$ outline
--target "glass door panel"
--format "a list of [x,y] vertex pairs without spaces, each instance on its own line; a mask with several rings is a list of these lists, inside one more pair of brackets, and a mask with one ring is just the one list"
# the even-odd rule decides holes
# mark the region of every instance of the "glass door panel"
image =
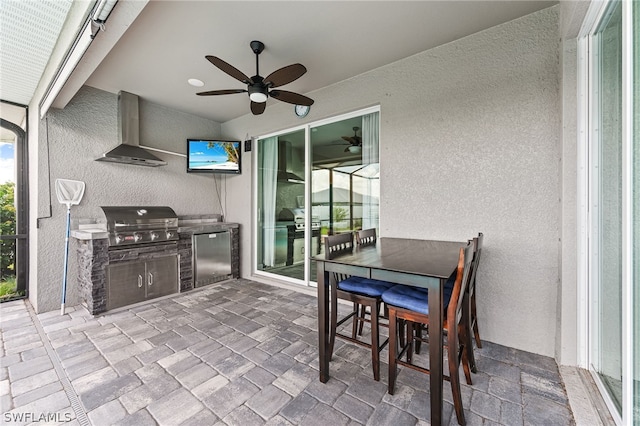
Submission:
[[303,129],[292,132],[258,140],[258,192],[257,271],[263,271],[298,280],[304,280],[304,257],[305,216],[304,209],[305,179],[305,133]]
[[596,316],[593,362],[593,368],[596,372],[620,415],[622,410],[622,247],[622,103],[622,10],[620,2],[611,2],[593,38],[595,54],[596,111],[594,115],[594,131],[596,135],[596,149],[594,153],[595,167],[594,174],[598,181],[594,182],[595,216],[595,265],[594,276],[597,282],[595,286]]
[[0,242],[0,301],[11,298],[17,294],[16,265],[16,249],[17,237],[15,191],[16,187],[15,182],[15,142],[6,142],[0,142],[0,162],[2,165],[0,175],[0,235],[2,235]]
[[[318,126],[312,127],[310,133],[311,161],[312,168],[311,177],[311,198],[312,218],[320,223],[320,239],[328,235],[347,232],[353,232],[360,229],[379,228],[379,200],[380,196],[378,151],[379,141],[378,112],[367,114]],[[312,262],[311,280],[315,280],[315,263]]]
[[2,116],[0,122],[0,257],[0,302],[27,295],[28,246],[28,232],[27,149],[26,134],[23,128],[13,122],[26,123],[26,108],[2,102],[0,111]]

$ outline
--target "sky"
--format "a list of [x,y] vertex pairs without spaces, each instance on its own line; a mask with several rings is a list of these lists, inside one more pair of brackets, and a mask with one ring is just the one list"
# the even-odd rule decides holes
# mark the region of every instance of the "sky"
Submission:
[[14,144],[10,143],[0,142],[0,184],[6,183],[8,181],[15,181],[14,153]]
[[192,143],[190,146],[190,156],[192,161],[205,161],[226,162],[228,157],[222,148],[217,144],[213,148],[208,148],[208,142],[199,142],[197,143]]

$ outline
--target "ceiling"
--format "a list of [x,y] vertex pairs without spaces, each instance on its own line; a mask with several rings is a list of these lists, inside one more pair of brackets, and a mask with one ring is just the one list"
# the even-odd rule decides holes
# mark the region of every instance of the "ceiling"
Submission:
[[[149,1],[85,83],[90,86],[114,93],[123,90],[136,94],[147,101],[223,123],[249,113],[249,100],[246,93],[205,97],[195,96],[196,92],[220,89],[245,89],[244,84],[225,74],[205,59],[205,55],[216,55],[249,76],[255,74],[255,56],[249,46],[251,40],[260,40],[267,46],[260,56],[260,74],[264,76],[286,65],[301,63],[309,70],[304,76],[281,88],[313,97],[313,91],[359,75],[373,69],[547,7],[558,2],[538,1],[347,1],[339,2],[317,1],[278,2],[164,1]],[[191,78],[197,78],[205,83],[204,87],[192,87],[186,81]],[[111,16],[117,16],[122,0],[114,8]],[[269,99],[266,107],[279,101]]]
[[3,0],[0,15],[0,27],[2,28],[0,56],[0,93],[3,100],[23,105],[28,105],[40,80],[44,69],[48,62],[72,3],[72,0]]
[[[313,97],[314,91],[421,52],[553,5],[556,1],[342,1],[194,1],[118,0],[107,22],[104,32],[100,32],[81,60],[54,106],[63,107],[83,84],[113,93],[123,90],[133,93],[150,102],[222,123],[250,113],[248,97],[245,93],[221,96],[199,97],[195,92],[222,89],[244,89],[244,85],[215,67],[205,59],[205,55],[216,55],[249,76],[255,75],[255,57],[248,44],[253,40],[260,40],[267,46],[260,56],[260,74],[264,76],[286,65],[301,63],[309,70],[304,76],[281,88]],[[2,0],[1,16],[0,100],[21,104],[29,104],[63,25],[72,0]],[[24,121],[24,111],[2,102],[0,109],[3,118],[21,125]],[[351,124],[345,123],[327,143],[350,133]],[[205,82],[204,87],[192,87],[187,82],[192,77]],[[2,140],[12,137],[3,131]],[[278,101],[270,99],[266,108]]]
[[[2,0],[0,11],[0,43],[2,47],[0,51],[0,100],[22,105],[29,104],[43,73],[72,4],[72,0]],[[1,118],[26,129],[24,108],[3,102],[0,106]],[[12,142],[16,136],[3,128],[0,131],[0,142]]]

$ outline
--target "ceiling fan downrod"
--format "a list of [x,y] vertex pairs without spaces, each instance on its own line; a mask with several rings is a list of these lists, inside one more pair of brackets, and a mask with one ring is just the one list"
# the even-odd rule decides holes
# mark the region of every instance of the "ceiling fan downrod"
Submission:
[[251,50],[255,53],[256,57],[256,76],[259,76],[259,57],[260,53],[264,50],[265,45],[261,42],[255,40],[250,43]]

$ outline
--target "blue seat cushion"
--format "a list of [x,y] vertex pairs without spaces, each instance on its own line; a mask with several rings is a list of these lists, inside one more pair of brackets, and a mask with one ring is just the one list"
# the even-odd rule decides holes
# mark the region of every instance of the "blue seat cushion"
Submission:
[[337,287],[341,290],[373,297],[379,297],[386,291],[393,287],[394,283],[360,277],[352,276],[338,283]]
[[[387,304],[403,308],[427,315],[429,314],[428,299],[428,290],[404,285],[396,285],[382,294],[382,300]],[[452,296],[453,287],[444,287],[443,294],[444,299],[443,304],[445,311]]]

